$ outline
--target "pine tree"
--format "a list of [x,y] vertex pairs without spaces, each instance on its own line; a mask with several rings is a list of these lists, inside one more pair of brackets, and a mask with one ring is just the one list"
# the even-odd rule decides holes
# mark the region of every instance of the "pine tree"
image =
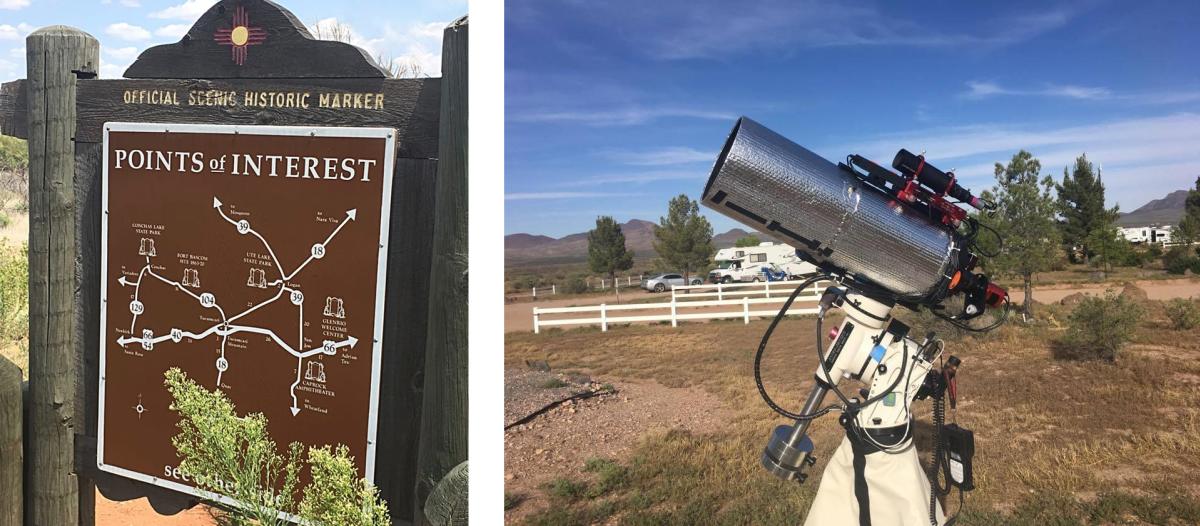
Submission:
[[1062,183],[1057,185],[1058,207],[1063,220],[1060,224],[1063,240],[1068,254],[1073,260],[1077,251],[1084,263],[1088,263],[1098,250],[1088,241],[1097,237],[1095,233],[1098,229],[1107,228],[1118,216],[1118,208],[1105,209],[1105,189],[1099,173],[1085,155],[1078,156],[1071,172],[1064,168]]
[[626,240],[619,224],[610,216],[601,216],[597,218],[595,228],[588,233],[588,262],[591,270],[608,276],[617,291],[619,303],[619,289],[616,285],[616,272],[632,268],[633,262],[633,252],[626,249]]
[[1027,318],[1032,316],[1032,278],[1035,273],[1049,270],[1059,256],[1061,233],[1055,222],[1055,215],[1058,209],[1053,193],[1054,183],[1050,176],[1040,177],[1040,162],[1028,152],[1020,150],[1006,166],[996,162],[994,170],[997,185],[983,194],[985,198],[997,204],[995,213],[979,215],[980,220],[995,229],[1004,242],[997,255],[987,260],[988,268],[1002,273],[1022,276],[1024,288],[1024,313]]
[[690,283],[689,273],[700,269],[709,263],[715,251],[712,241],[712,227],[704,216],[700,215],[697,202],[690,200],[686,195],[682,194],[670,200],[667,217],[660,217],[660,224],[655,226],[654,231],[655,236],[654,247],[663,262],[683,273],[686,283]]
[[757,236],[752,234],[741,237],[735,243],[735,247],[753,247],[758,246],[761,242]]
[[1190,244],[1200,239],[1200,176],[1198,176],[1194,188],[1189,190],[1185,203],[1185,214],[1172,237],[1173,241],[1185,244]]

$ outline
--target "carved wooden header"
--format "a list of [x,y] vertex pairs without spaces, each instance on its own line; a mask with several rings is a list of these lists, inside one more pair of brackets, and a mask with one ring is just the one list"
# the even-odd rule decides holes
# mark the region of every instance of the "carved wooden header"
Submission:
[[128,78],[167,79],[204,78],[209,79],[242,78],[382,78],[390,76],[360,48],[346,43],[315,39],[293,14],[270,0],[222,0],[211,7],[177,43],[161,45],[147,49],[123,74]]

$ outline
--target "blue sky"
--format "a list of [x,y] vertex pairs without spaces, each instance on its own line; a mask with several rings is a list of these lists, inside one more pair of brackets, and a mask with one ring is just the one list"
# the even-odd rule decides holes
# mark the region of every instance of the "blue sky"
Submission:
[[[101,41],[101,77],[117,78],[140,52],[153,45],[177,41],[215,0],[0,0],[0,82],[25,77],[24,39],[29,32],[47,25],[62,24],[81,28]],[[442,30],[449,22],[467,12],[467,0],[423,0],[334,2],[311,0],[276,0],[307,25],[329,27],[341,24],[349,27],[354,42],[378,57],[418,66],[425,75],[440,76],[440,54]]]
[[[920,152],[941,169],[956,169],[962,182],[977,192],[993,183],[992,165],[1025,147],[1042,160],[1043,172],[1056,176],[1081,152],[1102,165],[1108,202],[1129,211],[1172,190],[1189,187],[1200,173],[1200,8],[1200,2],[1114,1],[1055,3],[1040,1],[982,2],[706,1],[662,1],[508,0],[505,21],[506,118],[505,233],[526,232],[559,236],[592,228],[596,215],[658,220],[671,196],[683,193],[697,199],[718,151],[737,115],[747,115],[833,161],[857,152],[888,164],[899,147]],[[717,233],[736,226],[731,220],[706,212]]]

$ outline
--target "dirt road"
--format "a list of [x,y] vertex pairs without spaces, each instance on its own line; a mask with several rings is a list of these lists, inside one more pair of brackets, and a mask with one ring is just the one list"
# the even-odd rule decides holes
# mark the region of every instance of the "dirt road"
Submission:
[[[1200,279],[1194,278],[1183,278],[1167,280],[1143,280],[1134,282],[1137,286],[1145,291],[1151,300],[1162,300],[1200,296]],[[1069,295],[1076,293],[1083,293],[1089,295],[1097,295],[1102,294],[1109,288],[1119,292],[1124,285],[1119,283],[1101,283],[1078,286],[1047,286],[1034,289],[1033,294],[1035,302],[1048,303],[1056,302]],[[1019,290],[1009,290],[1014,300],[1021,300],[1023,293]]]

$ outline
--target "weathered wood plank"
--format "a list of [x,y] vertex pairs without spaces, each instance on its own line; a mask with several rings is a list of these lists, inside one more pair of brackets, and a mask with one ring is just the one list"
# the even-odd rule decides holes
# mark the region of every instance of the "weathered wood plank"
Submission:
[[386,126],[398,129],[399,157],[418,158],[436,158],[440,79],[352,79],[278,80],[127,80],[94,79],[79,81],[77,140],[83,142],[102,142],[102,126],[107,121],[144,122],[356,126]]
[[467,387],[468,346],[467,332],[468,312],[468,220],[467,135],[468,111],[468,18],[463,17],[450,25],[444,32],[443,43],[441,117],[434,231],[432,255],[436,264],[432,266],[430,276],[425,378],[419,454],[415,493],[415,524],[426,524],[425,501],[436,484],[454,467],[467,459],[468,410]]
[[26,138],[28,133],[27,120],[26,80],[22,79],[0,84],[0,134],[22,138]]
[[30,418],[29,459],[31,466],[26,493],[27,517],[32,524],[78,525],[79,515],[78,482],[74,467],[74,435],[77,424],[75,403],[74,308],[76,258],[74,181],[75,71],[94,71],[99,63],[99,42],[93,37],[72,27],[52,26],[35,31],[27,38],[30,224],[29,245]]
[[[125,71],[124,77],[133,78],[348,78],[352,77],[381,78],[388,76],[362,49],[346,43],[314,39],[303,23],[287,10],[268,0],[224,0],[215,4],[197,20],[190,30],[179,42],[149,48]],[[239,26],[246,30],[235,34],[234,29]]]
[[93,476],[96,454],[93,446],[90,456],[80,456],[81,445],[89,443],[89,437],[96,437],[96,415],[99,330],[99,295],[100,285],[99,266],[100,240],[101,180],[99,176],[102,163],[102,145],[95,143],[75,143],[74,193],[76,249],[74,313],[75,348],[73,353],[76,391],[75,396],[74,419],[76,423],[75,451],[75,471],[79,474],[80,526],[89,526],[95,523],[95,481]]
[[375,482],[388,504],[394,524],[408,523],[413,516],[412,499],[419,436],[414,430],[421,417],[428,291],[434,214],[436,161],[397,159],[393,184],[385,308],[384,347],[382,358],[377,442],[382,446],[377,449]]
[[23,414],[22,371],[18,366],[4,357],[0,355],[0,526],[23,526]]

